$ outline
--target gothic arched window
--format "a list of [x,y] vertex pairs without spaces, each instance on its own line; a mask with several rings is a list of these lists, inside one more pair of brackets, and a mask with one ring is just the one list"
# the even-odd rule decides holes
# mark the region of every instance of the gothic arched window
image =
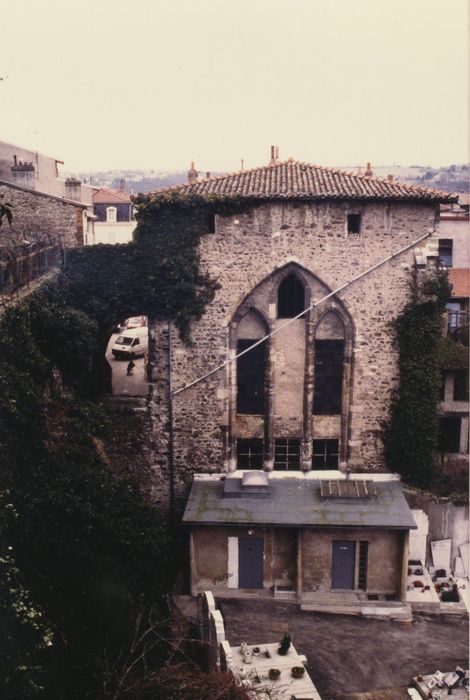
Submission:
[[[267,356],[267,345],[266,340],[237,359],[237,414],[263,414],[265,409],[265,379]],[[237,331],[237,355],[251,347],[257,340],[262,338],[266,335],[266,331],[258,315],[251,310],[239,323]]]
[[329,312],[325,316],[317,329],[314,348],[315,366],[313,413],[317,415],[336,415],[341,413],[343,382],[344,352],[345,347],[344,332],[344,326],[338,315],[333,312]]
[[278,318],[292,318],[296,316],[305,309],[305,295],[304,286],[295,274],[289,274],[281,283],[278,290],[277,313]]

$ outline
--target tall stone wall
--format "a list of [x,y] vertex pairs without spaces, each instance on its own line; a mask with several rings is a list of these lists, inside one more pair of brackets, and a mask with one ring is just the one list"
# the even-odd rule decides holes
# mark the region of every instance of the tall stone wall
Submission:
[[0,232],[0,242],[9,242],[20,243],[25,238],[31,241],[58,242],[65,247],[75,247],[83,245],[84,241],[83,207],[50,195],[2,184],[0,188],[3,203],[7,202],[12,205],[13,220],[11,227],[4,224]]
[[[230,340],[231,326],[234,316],[246,297],[285,265],[293,262],[326,289],[333,290],[423,235],[436,224],[436,209],[432,204],[378,202],[361,204],[362,230],[360,234],[347,234],[348,203],[276,203],[261,204],[242,214],[217,218],[216,233],[203,237],[200,249],[202,268],[220,281],[221,287],[202,319],[192,326],[192,345],[184,346],[174,328],[172,334],[172,369],[174,389],[179,389],[236,354]],[[336,299],[352,321],[352,346],[349,407],[347,417],[347,453],[346,466],[363,470],[384,470],[380,426],[388,414],[391,391],[397,384],[397,355],[392,343],[390,324],[409,299],[410,270],[413,264],[413,250],[408,250],[339,293]],[[182,497],[195,472],[218,472],[233,468],[232,460],[234,435],[230,432],[231,418],[235,410],[234,376],[230,365],[174,397],[173,407],[175,488]],[[154,369],[154,393],[151,402],[155,446],[165,448],[155,453],[156,476],[167,469],[168,385],[168,336],[165,328],[153,323],[155,342]],[[270,303],[267,312],[270,329],[276,325],[276,304]],[[289,329],[282,331],[288,340]]]

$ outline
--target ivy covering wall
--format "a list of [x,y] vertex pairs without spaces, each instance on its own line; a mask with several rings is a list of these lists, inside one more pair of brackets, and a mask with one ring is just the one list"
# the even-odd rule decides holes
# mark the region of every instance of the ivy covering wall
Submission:
[[445,304],[450,296],[451,290],[446,271],[439,270],[432,273],[414,273],[411,285],[411,300],[393,323],[396,344],[399,354],[399,386],[392,396],[390,418],[384,433],[385,458],[389,470],[401,474],[406,483],[424,488],[433,488],[438,480],[437,457],[438,435],[438,411],[440,398],[441,372],[439,361],[439,349],[441,342]]

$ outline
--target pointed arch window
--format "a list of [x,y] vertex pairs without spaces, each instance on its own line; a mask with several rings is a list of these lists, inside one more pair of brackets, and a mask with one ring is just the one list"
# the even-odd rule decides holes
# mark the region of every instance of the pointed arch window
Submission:
[[344,336],[344,325],[335,312],[328,312],[317,328],[314,349],[315,365],[313,411],[314,415],[337,415],[341,413],[342,403],[345,343]]
[[[252,414],[259,415],[265,412],[265,382],[267,358],[267,343],[264,341],[237,359],[237,400],[237,414]],[[239,323],[237,331],[237,354],[247,350],[266,334],[266,330],[257,313],[250,310]]]
[[281,283],[278,290],[277,311],[278,318],[292,318],[296,316],[305,309],[305,293],[304,286],[296,275],[292,273],[287,276]]

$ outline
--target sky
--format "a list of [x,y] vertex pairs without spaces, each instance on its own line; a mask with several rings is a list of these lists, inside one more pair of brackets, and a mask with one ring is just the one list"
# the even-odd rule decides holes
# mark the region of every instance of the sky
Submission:
[[66,171],[130,168],[187,169],[193,160],[199,170],[230,171],[259,166],[268,162],[270,145],[279,145],[281,160],[291,158],[322,165],[425,165],[438,166],[469,161],[469,21],[467,0],[133,0],[17,0],[9,5],[0,40],[0,140],[35,149],[64,161]]

